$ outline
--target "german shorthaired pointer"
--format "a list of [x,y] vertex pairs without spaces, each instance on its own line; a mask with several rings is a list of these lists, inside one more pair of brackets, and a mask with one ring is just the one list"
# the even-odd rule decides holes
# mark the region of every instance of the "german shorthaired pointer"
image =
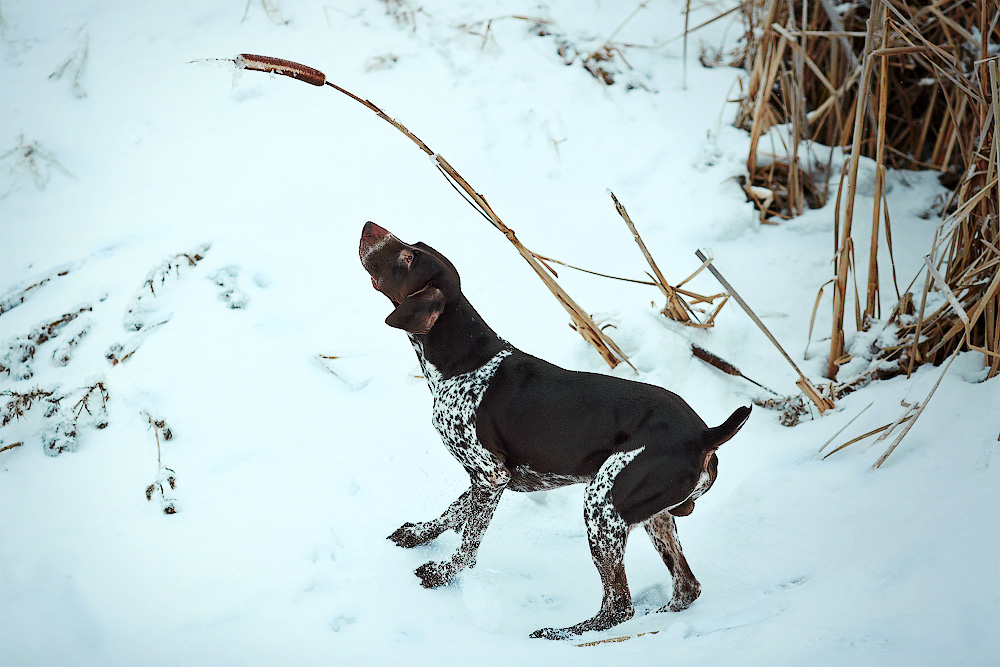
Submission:
[[360,258],[376,289],[391,300],[395,308],[384,321],[407,332],[433,397],[433,423],[448,450],[469,473],[471,485],[439,518],[420,523],[406,523],[388,537],[399,546],[409,548],[431,541],[449,529],[461,533],[461,544],[447,561],[426,563],[415,570],[423,586],[431,588],[449,583],[463,568],[474,566],[477,551],[503,490],[533,491],[586,482],[584,513],[590,549],[605,589],[601,609],[594,617],[565,629],[540,629],[531,636],[560,639],[617,625],[635,615],[622,562],[629,530],[641,523],[670,571],[673,581],[672,598],[661,611],[685,610],[700,594],[700,585],[689,568],[677,538],[674,517],[691,514],[695,502],[717,479],[717,448],[736,434],[750,414],[750,407],[740,407],[721,425],[710,429],[682,398],[659,387],[598,374],[567,371],[516,349],[492,331],[461,292],[459,275],[450,260],[424,243],[409,245],[370,221],[361,231]]

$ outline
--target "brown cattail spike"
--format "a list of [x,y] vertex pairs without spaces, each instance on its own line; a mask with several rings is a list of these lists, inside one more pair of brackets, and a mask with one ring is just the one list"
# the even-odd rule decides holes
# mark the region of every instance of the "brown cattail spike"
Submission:
[[691,349],[694,356],[710,364],[725,373],[736,376],[741,376],[742,374],[736,367],[712,353],[697,345],[692,344]]
[[272,57],[249,54],[240,54],[235,58],[236,67],[293,77],[315,86],[323,86],[326,81],[325,74],[319,70],[287,60]]

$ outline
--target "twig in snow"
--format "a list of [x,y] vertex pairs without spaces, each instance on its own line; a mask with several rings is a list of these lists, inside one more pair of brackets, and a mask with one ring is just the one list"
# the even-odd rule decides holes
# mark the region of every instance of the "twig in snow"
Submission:
[[0,161],[11,159],[13,163],[7,170],[10,177],[10,186],[0,194],[0,199],[4,198],[16,189],[17,176],[24,174],[31,178],[38,190],[44,190],[51,178],[51,174],[53,170],[60,172],[71,178],[76,178],[56,159],[53,154],[44,149],[38,142],[26,142],[24,136],[20,135],[17,146],[0,155]]
[[[623,219],[651,269],[654,274],[648,274],[666,298],[666,304],[661,312],[665,316],[686,325],[701,328],[706,328],[714,326],[714,319],[728,300],[728,295],[718,294],[707,297],[683,291],[669,285],[647,248],[638,231],[624,207],[610,189],[608,193],[611,197],[619,214]],[[694,303],[705,303],[712,304],[717,297],[725,297],[709,316],[705,322],[699,322],[693,308],[682,298],[681,294],[686,294],[694,299]],[[682,282],[687,282],[693,275]]]
[[328,371],[344,383],[347,387],[353,391],[357,391],[363,389],[370,381],[370,377],[359,381],[350,377],[342,370],[339,371],[334,369],[334,365],[328,362],[339,360],[341,357],[334,355],[326,355],[318,354],[317,358],[320,364]]
[[[280,25],[287,25],[290,21],[283,18],[279,9],[273,0],[260,0],[260,3],[268,19],[274,23]],[[247,0],[244,13],[240,23],[244,23],[248,17],[252,0]]]
[[11,390],[0,391],[0,396],[9,398],[0,410],[0,426],[6,426],[13,421],[24,417],[27,412],[39,401],[49,399],[54,395],[53,391],[44,390],[40,388],[36,388],[24,393]]
[[72,90],[74,96],[81,99],[87,97],[86,91],[82,88],[81,80],[88,56],[89,38],[87,32],[81,32],[81,38],[79,46],[48,76],[49,80],[59,80],[65,75],[69,74],[71,78]]
[[870,403],[836,432],[819,448],[818,452],[820,453],[841,433],[845,430],[865,412],[873,405],[874,402]]
[[124,329],[131,331],[140,331],[147,326],[147,315],[156,310],[157,306],[154,301],[157,297],[156,288],[165,285],[167,278],[173,275],[179,279],[182,267],[195,267],[211,247],[211,243],[206,243],[187,253],[179,253],[165,260],[151,270],[127,307],[123,319]]
[[421,6],[416,5],[409,0],[380,0],[385,8],[386,15],[392,16],[396,23],[404,28],[409,27],[413,33],[417,28],[417,16],[420,14],[428,15]]
[[145,327],[140,331],[124,343],[116,343],[111,345],[104,356],[113,367],[126,361],[134,355],[147,336],[155,329],[170,321],[170,316],[167,319]]
[[872,467],[874,469],[880,467],[896,448],[909,431],[920,416],[935,393],[948,370],[951,364],[961,351],[961,346],[958,346],[942,371],[938,379],[925,399],[920,403],[916,404],[909,409],[906,417],[903,421],[909,421],[909,423],[895,440],[876,462]]
[[170,441],[173,437],[172,431],[163,418],[155,417],[148,411],[142,411],[154,433],[157,446],[157,459],[158,467],[157,474],[153,482],[145,489],[146,500],[151,501],[154,493],[159,492],[163,512],[168,515],[176,513],[175,499],[167,497],[164,483],[173,491],[176,487],[176,474],[174,470],[165,466],[162,461],[161,435],[164,441]]

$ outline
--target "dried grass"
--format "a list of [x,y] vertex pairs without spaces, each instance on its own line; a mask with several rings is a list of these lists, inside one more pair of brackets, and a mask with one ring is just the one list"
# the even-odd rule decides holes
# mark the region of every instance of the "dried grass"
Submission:
[[[884,317],[898,328],[898,341],[877,351],[876,361],[897,363],[897,372],[911,373],[919,363],[940,363],[964,349],[982,352],[988,378],[1000,373],[1000,154],[995,136],[1000,119],[1000,91],[996,45],[1000,43],[1000,18],[995,1],[881,0],[834,5],[832,0],[746,0],[743,5],[747,42],[741,61],[750,74],[735,123],[750,132],[751,146],[744,189],[760,210],[762,221],[796,215],[806,205],[820,204],[815,185],[828,177],[812,165],[798,165],[799,144],[813,142],[849,149],[850,157],[841,176],[834,219],[833,319],[827,376],[833,381],[845,360],[845,317],[853,286],[855,327],[861,331]],[[955,188],[925,262],[922,298],[898,287],[884,184],[886,169],[939,169],[944,185]],[[863,156],[876,160],[874,202],[864,286],[859,289],[852,231],[859,159]],[[789,127],[790,144],[766,166],[758,165],[758,145],[763,134],[776,125]],[[883,317],[878,252],[882,230],[889,249],[896,306]],[[911,410],[909,424],[876,465],[881,465],[920,414]],[[944,296],[932,310],[927,307],[932,291]],[[842,382],[832,388],[835,396],[850,388]],[[887,374],[885,363],[877,367],[873,377]],[[902,421],[887,426],[886,436]]]

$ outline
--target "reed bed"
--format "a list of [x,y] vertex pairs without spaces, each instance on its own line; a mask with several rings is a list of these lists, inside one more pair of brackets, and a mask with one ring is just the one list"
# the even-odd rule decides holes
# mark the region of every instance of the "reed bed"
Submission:
[[[851,154],[840,177],[834,223],[833,321],[827,377],[835,381],[839,366],[851,358],[845,352],[845,321],[850,285],[854,287],[854,320],[858,331],[883,318],[898,325],[897,343],[877,351],[880,358],[898,362],[897,370],[909,373],[918,363],[941,363],[960,348],[981,351],[990,378],[1000,373],[1000,161],[995,133],[1000,117],[998,54],[1000,50],[1000,17],[995,0],[877,0],[836,4],[829,0],[747,0],[742,5],[747,37],[739,62],[750,72],[735,123],[750,132],[751,141],[744,189],[766,223],[790,217],[827,202],[828,164],[809,159],[811,143],[843,148]],[[923,269],[921,299],[891,280],[896,306],[883,314],[877,260],[880,236],[884,233],[891,249],[891,225],[883,187],[886,168],[940,170],[942,183],[954,189]],[[876,160],[875,200],[865,283],[859,289],[851,231],[860,157]],[[785,142],[780,154],[761,159],[758,149],[762,136],[776,126],[783,126]],[[942,294],[941,307],[924,308],[932,291]],[[919,274],[912,285],[921,286]]]

